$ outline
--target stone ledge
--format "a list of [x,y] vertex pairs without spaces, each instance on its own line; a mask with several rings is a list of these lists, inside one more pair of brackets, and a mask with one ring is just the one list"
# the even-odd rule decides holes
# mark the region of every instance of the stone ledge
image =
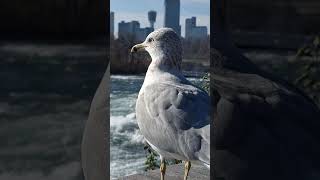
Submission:
[[[210,178],[210,170],[203,166],[197,165],[192,164],[192,166],[189,173],[188,180],[209,180]],[[165,180],[183,180],[184,168],[184,164],[182,163],[183,164],[173,165],[167,166]],[[160,178],[160,170],[159,169],[155,170],[149,171],[143,174],[137,174],[124,177],[120,178],[120,180],[159,180]]]

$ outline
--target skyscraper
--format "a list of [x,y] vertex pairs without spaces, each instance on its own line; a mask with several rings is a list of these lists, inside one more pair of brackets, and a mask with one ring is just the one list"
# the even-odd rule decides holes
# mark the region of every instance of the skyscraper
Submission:
[[156,15],[157,15],[156,11],[149,11],[148,14],[148,19],[150,23],[150,28],[154,29],[154,24],[156,20]]
[[177,34],[181,36],[181,27],[179,23],[180,23],[180,0],[165,0],[165,12],[164,23],[164,27],[169,27],[173,29]]
[[135,38],[137,32],[140,28],[140,23],[138,21],[134,21],[128,22],[121,21],[118,25],[118,37],[125,38],[131,37]]
[[188,18],[186,19],[185,32],[185,38],[188,39],[203,39],[207,38],[208,33],[207,31],[207,27],[205,26],[196,26],[196,17],[191,17],[193,18]]
[[187,38],[191,36],[192,32],[192,28],[195,27],[196,27],[196,17],[191,17],[193,18],[188,18],[186,19],[185,28],[185,38]]
[[110,12],[110,35],[114,35],[114,12]]

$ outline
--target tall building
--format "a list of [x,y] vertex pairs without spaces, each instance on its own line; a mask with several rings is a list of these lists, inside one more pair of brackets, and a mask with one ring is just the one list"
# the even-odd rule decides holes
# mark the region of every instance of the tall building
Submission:
[[188,39],[203,39],[207,37],[208,33],[207,27],[205,26],[196,26],[196,17],[191,17],[193,18],[188,18],[186,19],[185,32],[185,38]]
[[128,22],[121,21],[118,25],[118,37],[121,38],[121,37],[124,38],[128,38],[130,36],[136,37],[134,36],[136,36],[136,32],[140,29],[140,23],[138,21],[134,21]]
[[164,23],[164,27],[168,27],[173,29],[177,34],[181,36],[181,27],[179,23],[180,23],[180,0],[165,0],[165,12]]
[[149,11],[148,14],[148,19],[150,23],[150,28],[154,29],[154,24],[156,21],[156,15],[157,15],[156,11]]
[[191,17],[193,18],[188,18],[186,19],[185,28],[185,38],[190,37],[190,36],[192,32],[192,28],[195,27],[196,27],[196,17]]
[[110,12],[110,35],[114,35],[114,12]]

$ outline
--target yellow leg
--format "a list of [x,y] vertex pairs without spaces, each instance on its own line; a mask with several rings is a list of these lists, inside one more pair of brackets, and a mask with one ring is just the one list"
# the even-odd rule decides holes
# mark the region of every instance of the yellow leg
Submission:
[[190,161],[186,161],[185,163],[185,167],[184,180],[188,180],[187,179],[189,172],[189,171],[191,167],[191,162]]
[[164,180],[164,178],[166,170],[166,165],[165,161],[162,157],[160,158],[161,160],[160,170],[161,174],[161,180]]

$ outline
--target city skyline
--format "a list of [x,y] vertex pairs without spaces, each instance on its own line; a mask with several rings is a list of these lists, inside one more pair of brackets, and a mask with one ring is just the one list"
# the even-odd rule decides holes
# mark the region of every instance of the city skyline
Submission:
[[[151,26],[148,20],[148,11],[153,10],[157,12],[157,19],[155,23],[155,29],[162,27],[164,27],[164,15],[165,13],[164,0],[138,0],[134,1],[126,0],[111,0],[111,11],[114,12],[114,34],[117,38],[118,27],[118,23],[122,21],[128,22],[135,21],[139,21],[140,25],[142,28]],[[210,0],[180,0],[180,18],[181,32],[181,36],[185,37],[185,22],[187,18],[197,17],[197,25],[202,26],[206,26],[208,30],[208,34],[210,34]],[[155,2],[159,2],[158,4]]]

